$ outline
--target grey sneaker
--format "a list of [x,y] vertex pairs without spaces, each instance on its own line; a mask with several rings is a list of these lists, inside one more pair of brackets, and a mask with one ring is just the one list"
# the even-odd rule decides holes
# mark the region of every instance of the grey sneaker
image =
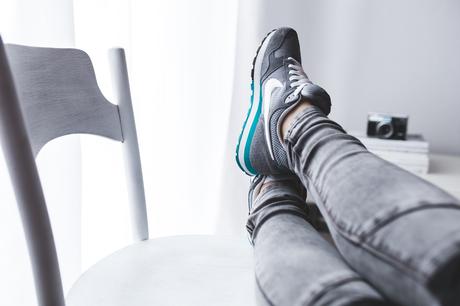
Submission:
[[328,116],[331,104],[329,96],[325,90],[311,82],[303,70],[301,64],[300,48],[296,31],[290,28],[282,28],[271,31],[264,39],[257,52],[253,62],[251,91],[252,90],[250,107],[240,135],[236,149],[236,162],[247,175],[268,174],[281,174],[290,172],[288,165],[286,153],[280,139],[280,123],[285,115],[300,101],[307,100],[318,107]]

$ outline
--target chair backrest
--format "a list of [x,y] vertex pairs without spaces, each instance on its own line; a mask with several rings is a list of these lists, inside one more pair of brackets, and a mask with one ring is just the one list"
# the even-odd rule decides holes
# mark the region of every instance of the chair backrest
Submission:
[[148,240],[148,229],[142,173],[125,56],[123,49],[111,49],[109,53],[114,87],[119,105],[112,104],[105,99],[98,86],[89,56],[81,50],[73,49],[42,48],[14,45],[4,45],[0,37],[0,139],[12,182],[25,234],[34,275],[34,279],[39,306],[64,305],[64,300],[57,256],[47,209],[35,161],[35,157],[45,144],[55,138],[69,134],[84,133],[102,136],[124,143],[123,148],[134,238],[136,240]]

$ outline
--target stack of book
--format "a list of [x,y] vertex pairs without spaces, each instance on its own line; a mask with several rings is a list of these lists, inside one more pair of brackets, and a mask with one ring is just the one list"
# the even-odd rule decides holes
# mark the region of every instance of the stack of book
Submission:
[[366,146],[368,150],[382,158],[407,170],[419,174],[424,174],[428,173],[429,165],[429,146],[428,142],[424,140],[423,136],[418,134],[408,135],[406,140],[398,140],[382,139],[369,137],[362,133],[349,133],[356,137]]

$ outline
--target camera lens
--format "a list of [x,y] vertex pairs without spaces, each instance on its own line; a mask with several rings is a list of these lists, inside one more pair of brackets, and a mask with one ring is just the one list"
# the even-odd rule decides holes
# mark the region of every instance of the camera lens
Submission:
[[393,127],[391,123],[391,122],[386,121],[382,121],[378,123],[376,129],[376,133],[379,138],[389,138],[392,136],[393,132]]

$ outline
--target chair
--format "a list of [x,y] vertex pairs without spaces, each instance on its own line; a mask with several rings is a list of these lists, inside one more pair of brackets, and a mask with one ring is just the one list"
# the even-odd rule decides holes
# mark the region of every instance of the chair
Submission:
[[[176,236],[149,240],[142,173],[125,57],[123,49],[111,49],[109,55],[111,62],[114,87],[117,94],[118,106],[108,102],[99,90],[89,56],[81,50],[71,49],[40,48],[16,45],[4,45],[0,38],[0,139],[12,182],[25,234],[34,276],[37,299],[40,306],[82,305],[86,306],[191,305],[254,305],[256,295],[251,248],[246,240],[229,237],[205,236]],[[131,215],[135,243],[114,253],[93,266],[81,276],[64,298],[57,256],[46,204],[34,159],[45,144],[55,138],[74,133],[84,133],[102,136],[123,143]]]

